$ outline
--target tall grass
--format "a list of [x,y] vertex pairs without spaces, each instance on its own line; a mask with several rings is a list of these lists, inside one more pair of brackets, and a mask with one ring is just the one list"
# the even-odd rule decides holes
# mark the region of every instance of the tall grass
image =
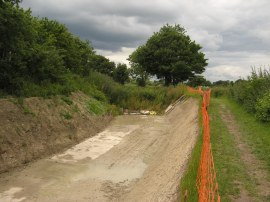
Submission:
[[135,85],[130,84],[122,85],[116,82],[110,77],[106,75],[93,71],[91,71],[88,77],[82,77],[78,75],[70,73],[65,75],[62,83],[49,83],[44,82],[38,85],[30,81],[24,81],[21,88],[15,93],[15,95],[25,97],[32,97],[36,96],[41,97],[48,97],[58,95],[68,95],[72,92],[81,91],[98,101],[112,105],[122,108],[128,109],[135,110],[143,109],[154,110],[158,112],[162,112],[169,104],[177,99],[184,94],[185,90],[185,86],[181,85],[174,87],[153,86],[139,87]]
[[156,86],[139,87],[139,86],[129,84],[127,85],[121,85],[115,82],[111,77],[101,74],[97,72],[91,72],[87,80],[92,84],[96,86],[98,90],[102,91],[104,93],[111,104],[114,104],[120,107],[135,110],[143,109],[154,110],[160,112],[172,102],[179,98],[180,96],[184,94],[185,90],[185,86],[181,85],[175,87],[171,86],[170,87]]

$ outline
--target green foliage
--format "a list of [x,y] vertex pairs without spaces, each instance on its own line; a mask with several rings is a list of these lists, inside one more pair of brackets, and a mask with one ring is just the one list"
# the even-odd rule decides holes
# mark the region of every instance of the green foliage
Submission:
[[190,78],[187,84],[187,85],[192,87],[203,86],[210,86],[212,85],[210,81],[206,80],[203,76],[195,76],[192,78]]
[[213,82],[213,86],[228,86],[234,82],[227,80],[218,80],[220,81]]
[[232,100],[224,99],[223,101],[227,106],[231,108],[231,110],[234,114],[236,119],[240,126],[241,131],[246,139],[246,141],[250,147],[252,151],[252,153],[256,155],[260,160],[265,163],[265,164],[267,168],[269,174],[270,172],[270,146],[269,148],[270,142],[270,125],[268,122],[264,122],[258,121],[254,115],[247,112],[237,103],[230,101]]
[[73,104],[73,102],[69,97],[63,96],[61,98],[66,104],[71,105]]
[[129,79],[129,74],[126,64],[123,64],[119,63],[114,71],[113,76],[114,80],[119,83],[122,84],[126,83]]
[[86,104],[86,105],[88,112],[89,112],[95,115],[102,115],[106,114],[106,113],[108,109],[109,108],[105,105],[107,104],[102,103],[99,101],[94,99],[90,99]]
[[13,5],[17,5],[18,7],[18,4],[22,2],[22,0],[1,0],[0,3],[0,5],[5,3],[9,3]]
[[[170,103],[182,95],[183,91],[182,87],[171,87],[165,88],[158,85],[144,88],[139,88],[134,85],[119,85],[126,83],[129,78],[129,72],[125,64],[119,64],[115,68],[115,63],[104,57],[96,54],[89,41],[83,41],[69,32],[66,26],[56,21],[45,18],[40,19],[32,16],[30,10],[26,11],[19,7],[19,0],[2,0],[0,10],[0,36],[0,96],[11,95],[22,97],[29,97],[33,96],[46,97],[58,95],[63,95],[62,100],[71,106],[73,102],[67,98],[71,92],[77,91],[81,91],[93,98],[93,104],[89,103],[89,108],[96,114],[101,114],[109,112],[118,113],[115,107],[102,107],[98,104],[108,103],[113,106],[132,109],[151,109],[159,111],[163,109]],[[200,64],[194,64],[195,52],[201,48],[190,40],[184,33],[184,29],[179,26],[174,27],[167,25],[162,28],[159,34],[155,34],[163,40],[170,39],[171,44],[166,42],[162,53],[166,54],[166,47],[172,46],[170,52],[180,44],[173,39],[181,39],[182,48],[186,47],[185,42],[189,41],[189,51],[190,61],[188,65],[193,67],[192,71],[196,72],[200,72]],[[149,72],[142,65],[138,65],[137,56],[132,58],[131,62],[135,61],[133,66],[134,72],[137,76],[137,82],[142,86],[147,85]],[[171,71],[175,74],[179,73],[178,66],[183,64],[172,59],[168,67],[172,67]],[[175,57],[181,56],[183,58],[185,54],[178,50],[179,55],[172,55]],[[68,114],[63,112],[62,116],[67,119],[71,118]],[[148,43],[157,43],[155,37]],[[201,53],[197,53],[197,59],[204,55]],[[91,105],[97,105],[96,108]],[[169,34],[168,38],[165,34]]]
[[269,122],[270,120],[270,91],[265,94],[259,99],[258,100],[255,107],[256,111],[256,118],[257,118],[262,121],[266,121]]
[[[250,177],[246,168],[241,159],[239,151],[237,144],[233,135],[228,129],[226,125],[223,121],[221,117],[221,106],[225,104],[228,108],[227,102],[225,100],[218,98],[212,98],[211,103],[209,109],[211,136],[212,154],[213,152],[214,161],[217,177],[218,187],[222,202],[223,201],[231,201],[232,196],[239,197],[239,182],[249,193],[254,194],[255,187],[254,181]],[[235,112],[233,109],[231,112]],[[237,179],[237,182],[234,180]]]
[[144,87],[146,84],[147,79],[148,81],[149,75],[149,74],[142,66],[135,62],[131,62],[134,60],[135,60],[136,55],[135,51],[129,58],[131,67],[129,69],[129,74],[131,77],[131,78],[135,80],[138,86]]
[[229,93],[229,89],[227,87],[223,86],[216,86],[212,88],[211,89],[211,96],[218,98],[217,97],[227,96]]
[[108,99],[110,104],[116,105],[122,108],[138,110],[136,109],[144,109],[155,110],[161,112],[165,108],[172,102],[179,98],[183,93],[184,95],[185,87],[181,85],[175,87],[173,86],[166,87],[160,86],[138,87],[134,85],[121,85],[117,83],[110,77],[100,73],[96,72],[91,72],[88,78],[89,83],[95,84],[98,90],[102,91],[106,95]]
[[[0,84],[1,94],[9,94],[28,97],[34,95],[48,96],[56,94],[67,94],[79,88],[83,88],[90,93],[96,87],[89,87],[92,89],[85,89],[88,87],[77,86],[76,81],[80,80],[80,84],[86,82],[82,79],[89,76],[90,71],[95,70],[113,76],[113,72],[115,68],[115,64],[102,56],[96,55],[89,41],[83,41],[69,32],[66,26],[56,21],[45,18],[40,19],[32,16],[30,10],[25,11],[16,4],[20,1],[1,1],[0,14],[0,33],[1,37],[0,42]],[[75,75],[82,77],[79,80]]]
[[166,25],[161,28],[159,32],[155,33],[150,37],[145,45],[141,46],[134,51],[129,57],[129,61],[131,62],[131,66],[139,67],[143,68],[147,72],[160,78],[164,78],[166,85],[172,84],[176,84],[183,81],[187,80],[192,77],[196,74],[200,74],[205,70],[204,68],[207,64],[204,54],[200,51],[202,47],[191,40],[189,36],[186,33],[185,29],[179,25],[172,26]]
[[110,61],[110,60],[104,57],[105,56],[97,55],[93,55],[91,59],[91,65],[95,71],[96,70],[98,72],[105,74],[112,77],[115,70],[115,63]]
[[60,113],[60,117],[61,115],[64,119],[69,120],[73,118],[73,116],[67,111],[63,111],[61,112]]
[[[267,95],[270,91],[270,76],[269,71],[265,70],[259,69],[258,70],[252,69],[251,77],[250,75],[247,80],[240,80],[236,81],[234,85],[230,87],[229,91],[231,97],[244,107],[247,111],[252,113],[256,113],[258,118],[265,121],[269,121],[266,114],[268,113],[267,110],[267,99],[268,101]],[[258,112],[256,111],[259,110]]]

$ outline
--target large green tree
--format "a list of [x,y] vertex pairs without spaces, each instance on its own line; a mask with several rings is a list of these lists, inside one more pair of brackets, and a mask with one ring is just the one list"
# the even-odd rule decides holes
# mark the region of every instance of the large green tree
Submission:
[[201,51],[202,47],[194,41],[193,42],[186,33],[185,29],[179,25],[172,26],[167,24],[161,28],[159,32],[154,33],[148,40],[145,45],[139,47],[129,56],[129,60],[131,64],[131,68],[140,66],[142,68],[147,72],[154,75],[158,78],[163,78],[165,81],[165,85],[176,84],[180,82],[185,81],[193,77],[197,74],[203,73],[207,64],[207,59],[205,59],[205,55]]

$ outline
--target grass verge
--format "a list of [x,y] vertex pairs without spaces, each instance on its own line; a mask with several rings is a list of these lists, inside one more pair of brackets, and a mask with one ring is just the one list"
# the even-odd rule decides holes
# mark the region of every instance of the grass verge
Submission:
[[255,118],[254,114],[251,114],[247,112],[238,104],[233,101],[228,99],[222,98],[222,102],[226,104],[231,110],[235,117],[240,127],[241,132],[245,135],[245,139],[247,143],[251,148],[253,153],[264,163],[269,175],[270,175],[270,124],[259,121]]
[[231,201],[232,197],[234,198],[238,196],[240,192],[239,184],[244,187],[247,191],[253,195],[255,188],[249,176],[245,167],[240,158],[240,154],[236,146],[234,135],[230,134],[225,124],[222,120],[220,113],[220,105],[224,103],[226,100],[215,98],[211,98],[211,104],[209,108],[210,123],[211,135],[211,139],[212,149],[217,177],[217,179],[219,186],[219,191],[222,201]]
[[[196,180],[200,159],[200,155],[202,147],[203,139],[202,117],[201,112],[201,107],[200,106],[199,108],[199,113],[198,111],[199,117],[199,135],[198,135],[196,143],[188,163],[187,169],[182,178],[180,184],[180,201],[184,201],[184,197],[186,189],[188,192],[188,196],[187,201],[198,201],[198,197],[196,185]],[[200,99],[199,106],[202,104],[201,97],[202,96],[191,96]]]
[[[239,195],[240,191],[238,183],[240,183],[252,194],[254,194],[254,187],[251,180],[248,176],[247,172],[243,164],[240,159],[240,155],[237,151],[236,144],[233,135],[229,133],[229,132],[225,124],[222,120],[220,114],[220,104],[224,103],[224,100],[215,98],[211,98],[211,104],[208,111],[210,117],[211,141],[212,149],[214,158],[215,168],[217,176],[217,180],[219,185],[219,191],[222,201],[231,201],[232,197],[236,197]],[[201,112],[199,112],[200,116],[200,133],[197,140],[196,144],[192,152],[192,154],[189,160],[187,169],[183,177],[182,177],[180,185],[181,201],[185,201],[183,197],[186,189],[188,191],[188,197],[186,201],[198,201],[198,194],[196,186],[196,180],[200,158],[200,155],[202,147],[202,137],[203,131],[201,121]]]

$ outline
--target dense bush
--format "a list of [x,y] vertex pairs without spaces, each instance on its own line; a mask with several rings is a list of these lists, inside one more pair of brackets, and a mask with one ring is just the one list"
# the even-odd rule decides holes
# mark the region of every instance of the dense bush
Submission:
[[227,87],[223,86],[216,86],[212,88],[211,91],[211,95],[215,97],[225,96],[229,94],[228,93],[229,89]]
[[259,120],[266,121],[270,121],[270,91],[266,93],[262,98],[258,99],[258,100],[256,104],[256,116]]
[[230,94],[230,96],[240,104],[248,111],[252,113],[256,113],[256,117],[261,120],[268,121],[270,121],[267,117],[268,117],[267,112],[269,115],[269,108],[267,108],[270,104],[270,102],[268,98],[268,96],[270,92],[270,75],[269,71],[260,69],[256,71],[257,70],[253,69],[251,75],[246,79],[248,80],[239,80],[235,82],[233,86],[231,86],[229,90]]

